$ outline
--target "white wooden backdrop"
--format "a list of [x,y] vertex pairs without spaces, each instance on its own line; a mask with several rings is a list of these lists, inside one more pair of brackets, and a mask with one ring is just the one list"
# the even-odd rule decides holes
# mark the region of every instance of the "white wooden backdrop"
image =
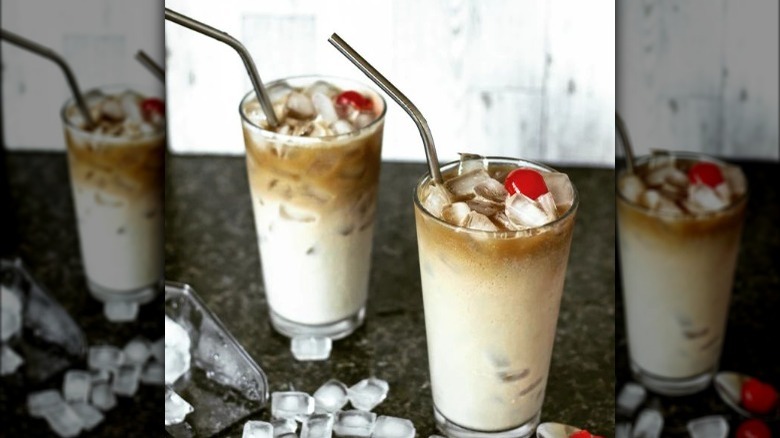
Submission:
[[618,31],[617,57],[618,63],[617,108],[626,121],[636,148],[641,152],[654,148],[700,151],[732,157],[780,158],[778,137],[778,0],[620,0],[617,7]]
[[[454,158],[459,151],[516,156],[558,162],[614,165],[614,2],[608,0],[585,2],[578,0],[410,0],[266,1],[238,0],[219,2],[204,0],[166,0],[166,6],[225,31],[244,42],[253,55],[264,81],[291,75],[319,72],[369,81],[326,41],[331,32],[337,32],[410,98],[429,120],[441,159]],[[166,24],[167,76],[170,144],[175,152],[242,154],[243,145],[237,108],[239,100],[251,86],[238,56],[228,47],[170,22]],[[391,160],[424,160],[423,146],[412,120],[392,101],[386,123],[383,158]]]
[[[126,84],[148,93],[152,92],[162,95],[164,86],[133,58],[140,48],[160,63],[164,63],[162,4],[157,0],[68,0],[2,0],[2,28],[44,45],[61,54],[69,62],[82,90],[109,84]],[[72,96],[61,70],[52,62],[2,41],[2,112],[4,131],[3,141],[10,148],[47,149],[64,150],[64,137],[59,113],[63,103]]]

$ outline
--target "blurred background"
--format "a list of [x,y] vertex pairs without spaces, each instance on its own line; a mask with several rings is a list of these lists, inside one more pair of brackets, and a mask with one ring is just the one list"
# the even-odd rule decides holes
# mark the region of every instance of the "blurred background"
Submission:
[[780,155],[778,144],[778,2],[774,0],[752,0],[747,2],[734,0],[662,0],[658,1],[624,0],[617,3],[617,60],[616,105],[628,127],[637,153],[643,154],[654,148],[696,151],[733,158],[779,159]]
[[[240,40],[251,52],[264,82],[287,76],[314,73],[337,75],[368,82],[365,77],[327,42],[327,38],[336,31],[417,105],[430,124],[441,160],[453,159],[461,152],[515,156],[557,163],[589,164],[610,167],[614,165],[614,6],[613,2],[480,0],[395,1],[367,0],[258,2],[247,0],[230,1],[229,7],[209,1],[167,0],[165,6],[225,31]],[[238,56],[228,46],[169,22],[166,26],[169,143],[174,152],[241,154],[244,150],[237,103],[252,86]],[[425,160],[420,136],[413,122],[395,103],[390,101],[384,136],[383,160]]]

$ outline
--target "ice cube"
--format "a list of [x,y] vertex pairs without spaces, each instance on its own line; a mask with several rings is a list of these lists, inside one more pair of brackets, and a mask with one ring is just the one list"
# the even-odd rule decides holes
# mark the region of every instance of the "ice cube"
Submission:
[[300,421],[307,416],[313,413],[314,409],[314,399],[306,393],[294,391],[284,391],[282,392],[276,392],[272,393],[271,413],[274,418],[293,419]]
[[60,392],[54,389],[49,389],[40,391],[32,392],[27,395],[27,409],[30,416],[37,418],[42,418],[45,412],[52,409],[58,405],[64,404],[65,402],[60,393]]
[[88,367],[91,369],[112,371],[118,369],[124,362],[124,353],[116,347],[108,345],[97,345],[89,348],[88,353]]
[[6,288],[2,287],[0,298],[0,337],[3,343],[21,330],[22,324],[22,304],[17,294]]
[[166,315],[165,320],[165,383],[173,383],[188,371],[190,367],[191,356],[190,351],[191,345],[191,341],[186,330]]
[[681,214],[682,212],[679,206],[669,199],[663,196],[662,195],[657,206],[657,211],[667,214]]
[[141,369],[139,365],[123,365],[117,370],[112,383],[112,391],[118,395],[131,397],[135,394],[138,388],[140,379]]
[[366,438],[372,434],[375,424],[377,415],[372,412],[357,410],[338,411],[335,416],[333,430],[337,435],[344,436]]
[[655,210],[658,206],[661,200],[661,194],[656,190],[652,189],[648,189],[641,194],[639,198],[639,204],[646,208],[651,210]]
[[92,385],[102,382],[108,382],[111,377],[111,371],[105,370],[93,370],[90,372]]
[[552,194],[549,192],[539,196],[536,200],[537,204],[538,204],[549,218],[555,219],[557,216],[557,208]]
[[414,425],[410,420],[389,416],[380,416],[377,420],[372,434],[372,438],[414,438],[416,433]]
[[618,395],[616,402],[617,414],[632,417],[640,405],[645,401],[647,394],[646,389],[640,385],[635,383],[630,382],[625,384]]
[[244,424],[242,438],[274,438],[273,427],[270,423],[263,421],[248,421]]
[[291,351],[296,360],[301,361],[310,361],[327,360],[330,355],[332,347],[332,340],[327,337],[301,336],[292,337],[291,344]]
[[500,211],[494,215],[493,219],[504,228],[511,231],[514,230],[519,230],[508,218],[504,211]]
[[539,204],[519,192],[506,199],[506,207],[505,211],[508,218],[517,228],[531,228],[541,226],[550,222],[556,217],[550,217],[542,208]]
[[663,167],[658,167],[650,171],[644,178],[647,185],[653,187],[661,186],[665,181],[666,183],[668,177],[674,169],[674,167],[668,166],[661,166]]
[[451,203],[451,196],[445,187],[432,183],[431,183],[422,188],[420,199],[423,207],[431,214],[438,218],[441,218],[443,208]]
[[332,413],[324,413],[322,414],[315,414],[308,417],[303,423],[300,438],[331,438],[333,433],[334,417]]
[[[331,98],[324,94],[319,92],[314,92],[311,96],[311,100],[314,108],[321,119],[327,124],[333,123],[339,120],[339,118]],[[350,126],[350,131],[351,129],[351,123]],[[334,131],[335,127],[333,127]]]
[[489,200],[479,196],[478,196],[470,200],[466,201],[466,203],[471,210],[486,216],[492,216],[496,214],[500,211],[503,212],[504,208],[504,204]]
[[140,96],[132,92],[125,92],[120,97],[121,106],[127,120],[139,123],[141,123],[143,119],[141,112],[141,106],[142,100]]
[[464,202],[458,202],[451,204],[444,207],[441,212],[441,218],[451,224],[458,226],[464,226],[465,223],[471,210],[468,204]]
[[84,430],[90,431],[103,421],[104,417],[100,411],[90,404],[83,402],[78,403],[70,403],[70,406],[82,421]]
[[337,120],[330,125],[330,129],[337,135],[342,135],[347,134],[355,130],[350,122],[346,120]]
[[666,183],[667,182],[679,187],[684,187],[688,185],[689,179],[686,173],[676,167],[672,167],[668,172],[666,179]]
[[101,115],[103,118],[114,121],[120,121],[125,118],[125,113],[122,107],[122,103],[117,98],[113,97],[107,97],[102,103],[101,108],[100,106]]
[[90,398],[92,405],[93,405],[103,411],[107,411],[114,408],[117,403],[115,394],[111,390],[111,388],[107,382],[101,382],[93,385],[91,392]]
[[747,183],[744,174],[740,168],[732,165],[726,165],[721,168],[724,179],[728,184],[733,194],[737,196],[743,195],[746,191]]
[[[288,83],[281,81],[283,82],[278,82],[271,87],[267,87],[267,91],[269,99],[272,103],[276,103],[280,101],[285,100],[288,96],[293,90]],[[258,106],[260,106],[256,99],[249,102]]]
[[490,221],[488,217],[480,213],[473,211],[468,213],[465,221],[464,226],[470,229],[480,230],[485,231],[498,231],[498,229],[494,223]]
[[186,416],[194,410],[192,406],[188,403],[170,388],[166,386],[165,403],[165,426],[176,424],[183,422]]
[[450,179],[445,182],[446,187],[457,199],[463,199],[473,197],[475,187],[491,179],[488,173],[483,169],[476,169]]
[[688,189],[688,201],[694,205],[706,211],[716,211],[725,207],[729,204],[718,196],[714,189],[704,184],[691,184]]
[[732,194],[730,186],[727,182],[722,182],[715,187],[715,191],[719,198],[723,200],[727,203],[731,200]]
[[360,410],[370,411],[379,404],[386,398],[389,391],[389,386],[386,381],[373,377],[362,380],[348,389],[348,397],[353,407]]
[[691,438],[728,438],[729,428],[728,423],[724,417],[720,415],[710,415],[692,420],[687,423],[687,429],[689,432]]
[[458,166],[457,175],[462,175],[472,171],[483,170],[488,171],[488,164],[487,159],[483,156],[477,154],[465,153],[459,153],[460,157],[459,165]]
[[135,321],[137,317],[139,309],[139,305],[135,302],[115,301],[105,303],[104,308],[104,313],[107,319],[112,322],[128,322]]
[[159,362],[163,363],[165,359],[164,353],[165,349],[165,341],[164,337],[151,344],[150,349],[151,355]]
[[148,385],[163,385],[165,382],[165,369],[164,365],[154,360],[155,361],[150,361],[144,366],[143,371],[140,377],[141,382]]
[[91,387],[92,377],[90,373],[86,371],[76,370],[71,370],[65,373],[63,383],[63,388],[62,392],[65,399],[70,402],[86,402],[89,398]]
[[0,375],[7,375],[15,373],[18,368],[24,363],[24,359],[19,355],[10,347],[4,344],[0,348]]
[[74,437],[80,434],[84,427],[84,423],[77,413],[66,403],[62,403],[55,406],[51,409],[45,411],[43,415],[52,430],[60,437]]
[[311,100],[307,95],[294,91],[289,94],[286,102],[286,106],[289,116],[298,119],[312,119],[315,115],[315,108]]
[[318,80],[307,87],[304,91],[305,94],[312,96],[316,93],[322,94],[331,99],[335,98],[340,92],[339,88],[325,81]]
[[276,419],[271,421],[271,425],[273,426],[273,434],[274,438],[277,438],[281,436],[291,434],[295,434],[297,430],[297,422],[293,419]]
[[313,397],[315,400],[315,409],[319,412],[336,412],[343,408],[348,403],[347,388],[345,384],[335,379],[330,379],[314,392]]
[[573,205],[574,197],[574,188],[567,174],[558,172],[540,172],[549,191],[554,199],[555,205],[559,208],[568,209]]
[[376,116],[371,112],[360,112],[357,116],[354,121],[354,125],[357,129],[361,129],[371,124],[375,120]]
[[647,408],[639,412],[632,430],[632,438],[659,438],[663,429],[664,421],[663,417],[657,409]]
[[645,186],[642,180],[636,174],[627,174],[620,178],[618,185],[619,192],[630,202],[636,204],[639,202],[640,195],[644,192]]
[[145,363],[151,354],[148,341],[142,338],[135,338],[127,343],[123,351],[125,359],[125,363],[130,364],[135,364],[140,365]]
[[620,422],[615,425],[615,438],[631,438],[632,431],[632,427],[631,423],[627,422]]
[[508,195],[508,193],[502,183],[492,178],[491,178],[478,184],[474,187],[474,191],[477,196],[492,201],[503,204]]

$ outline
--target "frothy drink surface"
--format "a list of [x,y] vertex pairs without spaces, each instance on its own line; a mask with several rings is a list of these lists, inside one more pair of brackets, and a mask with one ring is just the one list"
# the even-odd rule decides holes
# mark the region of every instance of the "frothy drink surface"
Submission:
[[746,184],[744,175],[738,167],[703,158],[682,157],[661,153],[641,161],[635,175],[623,173],[618,178],[618,228],[629,348],[632,361],[645,372],[665,378],[691,378],[714,370],[719,360],[726,323],[745,207]]
[[[527,169],[516,163],[496,162],[465,154],[458,166],[444,170],[444,187],[425,181],[418,189],[418,202],[415,209],[433,398],[437,409],[449,420],[461,426],[483,431],[498,431],[517,427],[535,417],[543,402],[574,222],[575,192],[566,175],[537,167],[527,167],[539,175],[518,179],[519,193],[511,183],[513,170]],[[545,181],[546,195],[539,189],[538,176]]]

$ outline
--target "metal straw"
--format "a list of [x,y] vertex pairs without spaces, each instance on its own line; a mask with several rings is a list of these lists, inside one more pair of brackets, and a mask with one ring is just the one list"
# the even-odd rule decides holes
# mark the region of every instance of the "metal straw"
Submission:
[[167,8],[165,8],[165,18],[168,20],[215,39],[228,45],[237,51],[241,58],[250,77],[258,100],[265,114],[268,124],[273,128],[278,127],[279,123],[275,115],[272,104],[264,87],[251,56],[247,49],[235,38],[226,33]]
[[626,126],[622,119],[617,112],[615,113],[616,119],[616,124],[617,130],[622,142],[626,158],[627,167],[628,173],[634,173],[635,168],[634,165],[635,162],[634,157],[632,144],[630,140]]
[[425,148],[426,156],[431,177],[435,183],[440,184],[443,182],[433,138],[426,120],[414,104],[380,73],[340,37],[334,32],[328,41],[394,100],[411,116],[417,126],[423,141]]
[[0,28],[0,38],[21,48],[28,50],[54,62],[62,69],[75,100],[78,108],[85,120],[88,128],[94,126],[94,121],[93,121],[88,108],[82,95],[76,79],[66,61],[58,54],[52,50],[46,47],[20,36]]
[[137,60],[153,74],[159,79],[164,82],[165,80],[165,73],[164,69],[149,57],[143,50],[139,50],[136,54],[135,59]]

